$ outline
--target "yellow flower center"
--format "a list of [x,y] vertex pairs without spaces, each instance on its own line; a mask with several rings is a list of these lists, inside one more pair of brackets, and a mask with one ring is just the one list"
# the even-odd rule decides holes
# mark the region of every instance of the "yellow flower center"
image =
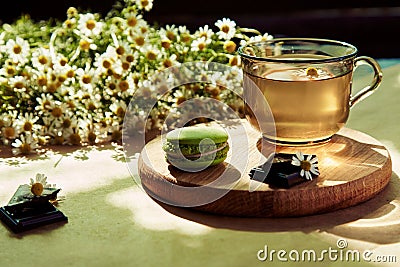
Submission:
[[4,136],[7,138],[13,138],[15,135],[15,129],[12,127],[5,127],[4,132]]
[[24,88],[24,83],[22,82],[16,82],[14,85],[14,86],[16,89],[20,89]]
[[55,93],[57,90],[58,86],[54,83],[49,83],[51,84],[48,84],[47,88],[47,92],[51,93]]
[[65,66],[68,62],[68,59],[63,57],[63,58],[60,59],[59,62],[61,66]]
[[69,128],[71,125],[71,120],[69,119],[65,119],[64,121],[63,119],[62,126],[64,128]]
[[201,52],[204,48],[205,50],[206,44],[202,42],[203,43],[199,43],[198,46],[198,48]]
[[157,56],[153,51],[148,51],[146,55],[147,59],[151,60],[155,60]]
[[13,48],[13,49],[14,54],[19,54],[23,51],[22,50],[21,46],[20,46],[16,44]]
[[142,46],[144,45],[144,41],[145,41],[143,37],[141,36],[138,37],[134,39],[136,40],[134,40],[137,45]]
[[236,45],[233,41],[229,41],[224,44],[224,48],[227,52],[232,53],[236,50]]
[[41,77],[38,77],[37,81],[39,86],[45,86],[47,83],[47,78],[43,76],[39,76]]
[[230,29],[230,28],[228,25],[224,25],[221,27],[221,31],[225,33],[228,33]]
[[169,40],[165,40],[161,42],[161,46],[166,49],[169,49],[171,45],[171,42]]
[[57,78],[59,82],[63,83],[63,81],[64,83],[67,78],[67,76],[65,75],[59,75]]
[[38,183],[34,183],[31,187],[31,192],[36,196],[40,196],[42,194],[43,190],[44,189],[43,184],[36,182]]
[[14,75],[16,71],[14,67],[12,66],[8,66],[6,69],[7,74],[10,75]]
[[306,75],[309,76],[318,77],[318,72],[316,68],[312,67],[308,67],[306,71]]
[[205,32],[201,32],[199,36],[200,38],[203,37],[207,39],[208,37],[207,33]]
[[129,83],[126,81],[122,81],[119,83],[119,87],[122,92],[123,92],[129,89]]
[[131,17],[127,19],[127,22],[128,26],[133,27],[135,27],[137,24],[137,19],[135,17]]
[[239,62],[237,57],[235,56],[229,59],[229,63],[231,66],[235,66],[238,65]]
[[191,38],[190,34],[185,33],[183,34],[182,35],[182,41],[186,43],[190,41],[191,39]]
[[126,57],[126,61],[130,62],[130,63],[134,61],[134,56],[132,55],[127,55]]
[[96,142],[96,138],[97,138],[96,134],[92,131],[91,130],[88,134],[88,139],[89,143],[93,144],[94,143]]
[[93,111],[97,108],[96,107],[94,103],[92,102],[91,101],[88,105],[88,110]]
[[163,66],[166,68],[173,66],[172,65],[172,64],[171,60],[167,59],[166,58],[163,62]]
[[124,47],[120,46],[116,49],[116,53],[119,55],[123,55],[125,52],[125,51]]
[[70,29],[73,28],[74,24],[75,25],[71,20],[67,19],[64,23],[66,27],[66,28]]
[[89,30],[93,30],[94,29],[96,25],[96,21],[91,19],[86,22],[86,26]]
[[25,155],[29,154],[31,152],[31,148],[30,144],[24,143],[19,147],[20,152]]
[[216,87],[215,87],[210,90],[210,94],[214,97],[218,96],[220,93],[220,89]]
[[42,55],[41,54],[38,58],[39,63],[41,63],[43,65],[47,64],[48,60],[46,56]]
[[84,75],[82,78],[82,82],[86,84],[90,84],[92,79],[91,76],[87,75]]
[[300,162],[300,165],[301,169],[306,170],[304,171],[309,171],[311,168],[311,163],[308,161],[304,160]]
[[73,70],[68,70],[66,74],[67,77],[70,78],[74,77],[75,73]]
[[129,70],[130,66],[130,63],[126,61],[122,62],[122,68],[125,70]]
[[31,131],[33,127],[33,124],[31,122],[27,121],[26,121],[23,126],[24,131]]
[[111,82],[113,83],[109,83],[109,88],[112,90],[116,89],[116,87],[117,87],[115,83]]
[[69,140],[72,145],[80,145],[81,142],[81,138],[79,134],[75,133],[74,133],[69,136]]
[[62,136],[56,136],[54,139],[55,144],[58,145],[62,145],[64,142],[64,137]]
[[121,118],[125,116],[125,111],[122,107],[118,107],[115,112],[115,113],[118,117],[122,117]]
[[79,44],[81,49],[86,51],[89,50],[90,46],[90,43],[88,41],[84,40],[80,40]]
[[149,5],[149,1],[147,0],[141,0],[141,4],[143,7],[147,7]]
[[176,37],[175,36],[174,32],[171,31],[167,31],[166,36],[168,39],[172,41],[175,40]]
[[61,108],[57,107],[54,107],[51,112],[51,113],[53,116],[59,118],[57,117],[61,117],[63,113]]
[[70,100],[66,102],[69,108],[74,109],[76,107],[73,101],[71,100]]
[[110,60],[106,59],[104,61],[103,59],[102,65],[104,68],[109,69],[111,67],[111,63]]
[[70,17],[74,17],[78,14],[78,10],[74,7],[69,7],[67,11],[67,15]]
[[183,96],[181,96],[177,98],[176,101],[177,105],[179,105],[186,101],[186,98]]

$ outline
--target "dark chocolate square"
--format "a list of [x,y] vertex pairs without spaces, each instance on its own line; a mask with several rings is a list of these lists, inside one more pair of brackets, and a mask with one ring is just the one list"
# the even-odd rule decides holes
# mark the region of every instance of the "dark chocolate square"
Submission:
[[[251,179],[266,183],[274,187],[283,188],[290,188],[294,186],[306,182],[310,182],[304,177],[300,176],[301,167],[297,166],[291,164],[292,158],[296,154],[279,153],[275,153],[272,162],[267,162],[262,165],[255,167],[250,170],[250,174]],[[265,166],[268,166],[271,165],[269,169]],[[309,155],[303,155],[306,157]]]
[[59,210],[55,206],[49,202],[41,205],[41,208],[35,208],[27,209],[22,212],[17,212],[10,206],[4,206],[0,208],[0,219],[15,233],[19,233],[24,231],[33,229],[38,227],[57,222],[67,222],[68,218]]
[[57,198],[57,193],[61,190],[56,188],[45,188],[41,196],[34,196],[30,191],[29,185],[23,184],[25,185],[20,185],[7,205],[0,208],[0,218],[3,222],[6,225],[15,233],[17,233],[32,229],[45,225],[57,222],[67,222],[68,218],[49,201]]

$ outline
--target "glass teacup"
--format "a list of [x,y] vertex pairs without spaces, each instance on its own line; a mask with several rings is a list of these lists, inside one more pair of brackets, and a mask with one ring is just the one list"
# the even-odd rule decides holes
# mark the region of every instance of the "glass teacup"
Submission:
[[[260,131],[266,139],[281,145],[305,145],[326,142],[345,125],[349,116],[349,112],[352,107],[375,91],[381,83],[382,73],[380,66],[373,58],[357,55],[358,49],[353,45],[335,40],[308,38],[280,38],[249,43],[239,48],[239,53],[242,60],[244,97],[246,109],[246,117],[253,127]],[[367,64],[371,66],[374,72],[374,77],[371,83],[352,96],[352,83],[354,70],[361,64]],[[273,114],[273,120],[265,118]],[[260,91],[264,99],[260,97]]]

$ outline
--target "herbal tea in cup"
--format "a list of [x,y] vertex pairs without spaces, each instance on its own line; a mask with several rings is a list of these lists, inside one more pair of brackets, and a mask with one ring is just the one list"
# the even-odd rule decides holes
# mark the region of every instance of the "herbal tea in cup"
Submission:
[[[266,139],[281,145],[306,145],[326,142],[346,124],[350,109],[361,100],[368,96],[378,88],[382,79],[382,73],[379,65],[373,58],[362,56],[357,56],[357,48],[350,44],[334,40],[302,38],[282,38],[266,41],[253,42],[239,48],[243,66],[243,88],[246,111],[246,117],[253,127],[260,131]],[[361,64],[367,64],[371,66],[374,72],[374,80],[352,97],[352,82],[354,69]],[[273,119],[264,119],[272,114]],[[260,91],[263,97],[260,98]]]

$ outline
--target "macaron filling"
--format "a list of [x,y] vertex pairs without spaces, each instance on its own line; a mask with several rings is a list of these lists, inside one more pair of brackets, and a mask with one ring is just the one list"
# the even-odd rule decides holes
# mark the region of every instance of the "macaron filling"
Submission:
[[176,129],[168,133],[162,148],[165,152],[165,158],[167,162],[179,168],[192,171],[193,169],[200,170],[223,162],[227,157],[229,150],[228,136],[226,132],[217,128],[211,127],[190,127]]
[[166,142],[163,147],[164,151],[168,154],[168,157],[181,158],[183,154],[183,156],[188,159],[198,159],[198,158],[218,153],[218,152],[223,150],[227,148],[229,151],[229,146],[228,142],[216,144],[197,145],[179,144],[170,142]]

